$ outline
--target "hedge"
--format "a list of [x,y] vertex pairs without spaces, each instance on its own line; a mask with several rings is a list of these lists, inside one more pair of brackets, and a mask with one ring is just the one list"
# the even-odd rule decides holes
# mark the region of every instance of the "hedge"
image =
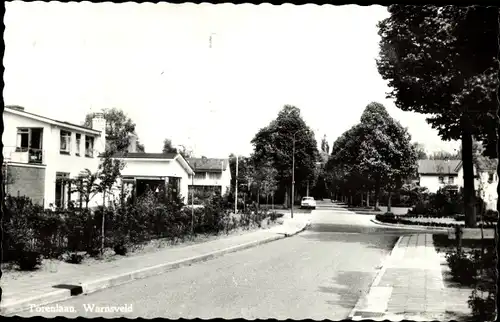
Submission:
[[[78,258],[67,253],[84,252],[92,256],[100,254],[102,235],[101,229],[103,214],[105,218],[105,247],[114,249],[118,253],[126,253],[128,247],[159,238],[167,238],[174,241],[184,238],[192,233],[192,209],[185,209],[179,197],[164,203],[158,202],[152,193],[138,200],[135,204],[129,203],[117,204],[113,209],[100,207],[93,211],[82,209],[72,209],[65,211],[54,212],[33,204],[29,198],[7,196],[5,203],[3,222],[3,262],[29,262],[38,265],[40,256],[47,258],[61,258],[65,256],[78,263]],[[229,205],[224,197],[214,197],[205,202],[205,207],[194,210],[194,234],[215,234],[242,226],[247,227],[253,224],[258,224],[269,215],[266,209],[257,210],[250,207],[237,219],[231,217]],[[280,215],[272,214],[272,221]]]
[[[421,222],[413,221],[406,219],[400,217],[402,216],[397,216],[393,214],[377,214],[375,217],[378,221],[386,223],[398,224],[423,226],[438,227],[452,228],[457,227],[465,227],[465,225],[460,223],[450,223],[428,222]],[[479,227],[483,226],[483,228],[494,228],[497,226],[491,223],[481,224],[481,223],[477,226]]]

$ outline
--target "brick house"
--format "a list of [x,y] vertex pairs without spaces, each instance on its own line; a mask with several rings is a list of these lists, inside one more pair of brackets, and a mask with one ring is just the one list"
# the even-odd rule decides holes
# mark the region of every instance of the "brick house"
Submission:
[[[3,143],[3,160],[2,164],[5,194],[30,197],[34,203],[40,204],[47,208],[51,205],[62,208],[66,207],[69,201],[78,201],[80,197],[75,193],[71,193],[71,188],[65,179],[77,177],[81,171],[87,168],[94,172],[97,168],[99,163],[99,154],[103,152],[106,144],[104,132],[106,127],[106,122],[102,114],[98,113],[92,121],[92,128],[85,127],[27,112],[22,106],[5,106],[3,114],[4,131],[2,139]],[[95,198],[97,203],[100,198]]]

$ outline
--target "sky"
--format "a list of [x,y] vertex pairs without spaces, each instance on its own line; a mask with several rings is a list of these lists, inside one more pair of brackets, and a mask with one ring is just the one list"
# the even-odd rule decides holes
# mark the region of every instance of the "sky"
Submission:
[[318,144],[325,134],[331,146],[335,139],[358,122],[365,107],[374,101],[384,104],[391,116],[408,128],[413,140],[422,143],[428,151],[446,150],[451,152],[460,146],[457,142],[443,142],[425,120],[425,116],[400,110],[385,96],[390,89],[378,73],[375,62],[378,52],[377,22],[389,16],[385,7],[348,5],[340,6],[295,5],[171,4],[103,3],[7,2],[5,15],[4,98],[5,105],[22,105],[30,112],[81,125],[88,112],[114,107],[122,109],[136,124],[136,131],[147,152],[161,152],[163,139],[169,138],[176,144],[192,148],[196,156],[225,157],[231,153],[249,155],[253,149],[250,142],[257,131],[270,123],[285,104],[298,106],[308,126],[314,130]]

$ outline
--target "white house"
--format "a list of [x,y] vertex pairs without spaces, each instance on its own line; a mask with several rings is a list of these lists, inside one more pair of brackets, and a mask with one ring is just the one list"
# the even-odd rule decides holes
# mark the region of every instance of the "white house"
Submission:
[[223,195],[228,192],[229,192],[231,184],[231,173],[229,163],[229,159],[218,159],[201,157],[203,158],[187,158],[188,162],[195,172],[194,181],[189,184],[191,190],[194,186],[195,191],[214,191]]
[[[462,160],[419,160],[418,165],[419,181],[419,185],[426,188],[431,192],[435,193],[441,188],[445,187],[456,190],[464,186]],[[474,166],[474,186],[477,192],[480,196],[487,204],[488,209],[496,209],[496,205],[498,197],[497,191],[498,177],[496,171],[497,159],[487,159],[483,158],[479,167]]]
[[179,193],[185,203],[187,203],[188,191],[188,186],[192,179],[194,172],[187,161],[179,153],[144,153],[132,152],[125,155],[116,157],[124,162],[124,167],[121,172],[122,180],[124,187],[127,191],[132,192],[134,196],[142,196],[148,189],[156,193],[165,192],[164,188],[170,188],[175,193]]
[[456,190],[463,186],[463,175],[462,162],[459,160],[426,160],[418,160],[418,172],[419,176],[418,181],[420,186],[425,187],[432,193],[436,193],[441,188],[447,186]]
[[498,179],[497,168],[498,163],[497,159],[493,159],[481,158],[478,167],[478,172],[479,182],[475,187],[480,195],[481,198],[485,201],[487,205],[487,209],[492,209],[497,210],[497,205],[498,195],[497,190],[499,178]]
[[3,165],[5,189],[6,194],[31,197],[32,201],[47,207],[52,204],[58,207],[66,207],[69,200],[77,201],[80,197],[71,191],[70,185],[62,179],[77,177],[82,170],[87,168],[93,171],[97,170],[99,162],[99,155],[105,148],[105,134],[106,122],[102,114],[98,113],[92,121],[92,128],[88,128],[78,125],[52,119],[39,115],[27,112],[22,106],[5,106],[3,114],[4,131],[2,139],[4,144],[3,151],[4,160]]

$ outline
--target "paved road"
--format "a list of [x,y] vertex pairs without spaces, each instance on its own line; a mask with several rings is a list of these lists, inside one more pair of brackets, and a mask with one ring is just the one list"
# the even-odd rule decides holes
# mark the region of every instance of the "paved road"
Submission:
[[[362,294],[368,291],[382,261],[390,251],[401,232],[379,231],[375,225],[369,222],[369,217],[343,212],[334,208],[314,211],[311,229],[299,235],[221,257],[204,263],[200,263],[158,276],[136,281],[110,289],[58,303],[59,308],[74,308],[77,313],[47,313],[25,312],[19,315],[26,317],[40,315],[47,317],[62,315],[69,317],[83,316],[90,317],[138,317],[151,318],[155,317],[178,318],[228,318],[325,319],[339,320],[346,318]],[[87,313],[84,306],[93,304],[98,307],[131,305],[132,313]]]

